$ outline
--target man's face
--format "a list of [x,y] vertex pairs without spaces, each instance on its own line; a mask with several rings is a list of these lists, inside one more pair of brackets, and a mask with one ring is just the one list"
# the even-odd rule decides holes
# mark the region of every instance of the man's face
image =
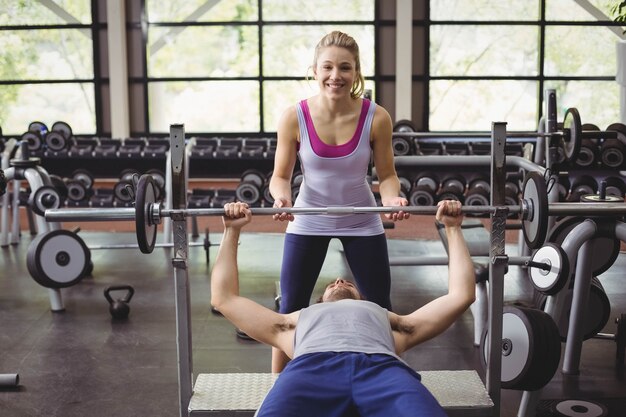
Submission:
[[351,299],[358,300],[362,299],[360,294],[354,284],[341,278],[337,278],[334,282],[330,283],[326,288],[322,297],[322,302],[336,301],[344,299]]

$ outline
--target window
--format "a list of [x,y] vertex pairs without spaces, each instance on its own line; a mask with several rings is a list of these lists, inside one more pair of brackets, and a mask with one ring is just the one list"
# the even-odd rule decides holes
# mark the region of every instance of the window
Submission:
[[602,129],[619,119],[619,86],[615,81],[616,61],[615,44],[622,29],[609,19],[611,2],[598,0],[589,2],[592,8],[586,9],[569,0],[536,0],[521,2],[504,2],[497,0],[439,0],[430,2],[429,110],[428,123],[430,130],[488,130],[492,121],[507,121],[509,130],[535,130],[542,111],[543,90],[554,88],[557,92],[557,104],[561,110],[560,121],[568,107],[578,107],[583,123],[594,123]]
[[73,0],[42,2],[31,0],[16,1],[0,0],[0,104],[0,123],[4,135],[20,135],[26,131],[30,122],[37,120],[50,126],[57,121],[65,121],[71,125],[75,133],[92,134],[96,132],[96,123],[94,71],[94,50],[91,0]]
[[337,29],[347,32],[356,39],[360,46],[363,72],[367,79],[366,88],[374,89],[374,0],[351,2],[291,0],[237,0],[225,2],[200,0],[176,0],[165,2],[154,0],[146,0],[147,40],[146,48],[149,119],[149,132],[154,133],[166,133],[173,121],[185,124],[185,131],[193,133],[234,133],[263,134],[276,131],[279,117],[288,106],[315,93],[317,88],[309,68],[312,60],[315,43],[327,32]]

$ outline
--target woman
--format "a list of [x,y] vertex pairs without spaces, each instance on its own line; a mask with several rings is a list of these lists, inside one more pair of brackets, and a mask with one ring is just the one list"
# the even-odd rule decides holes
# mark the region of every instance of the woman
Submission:
[[[361,98],[364,88],[364,80],[361,70],[358,45],[351,36],[336,30],[323,37],[316,47],[312,68],[320,93],[287,109],[279,121],[274,169],[270,184],[270,190],[276,208],[292,207],[291,177],[298,157],[303,178],[294,207],[376,206],[375,199],[367,180],[367,174],[372,155],[379,183],[379,191],[383,206],[406,206],[409,202],[400,196],[400,184],[395,170],[391,143],[392,121],[387,111],[373,102]],[[386,239],[380,216],[375,214],[295,216],[285,213],[273,215],[275,220],[290,221],[285,238],[281,277],[281,313],[288,313],[307,306],[324,261],[330,240],[334,237],[341,240],[347,261],[360,291],[366,299],[390,310],[390,272]],[[274,350],[271,372],[280,372],[288,360],[282,352]],[[384,215],[392,221],[409,218],[409,213],[401,212]]]

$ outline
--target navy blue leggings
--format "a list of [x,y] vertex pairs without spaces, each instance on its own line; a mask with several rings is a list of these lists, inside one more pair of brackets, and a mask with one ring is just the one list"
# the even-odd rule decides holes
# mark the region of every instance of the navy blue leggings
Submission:
[[[311,296],[325,259],[330,241],[334,236],[312,236],[287,233],[285,236],[281,275],[280,277],[281,291],[280,313],[289,313],[309,306]],[[391,279],[386,234],[371,236],[336,236],[342,243],[346,259],[354,277],[356,285],[363,297],[391,311],[390,286]]]

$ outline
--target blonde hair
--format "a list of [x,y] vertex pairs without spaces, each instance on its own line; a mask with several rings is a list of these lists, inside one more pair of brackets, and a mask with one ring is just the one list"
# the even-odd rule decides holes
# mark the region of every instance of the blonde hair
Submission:
[[349,35],[340,31],[332,31],[326,35],[320,40],[315,48],[315,52],[312,67],[315,69],[317,65],[317,61],[320,53],[323,48],[334,46],[343,48],[349,51],[353,56],[355,60],[355,64],[356,78],[351,88],[350,94],[353,99],[359,97],[363,94],[365,86],[365,81],[361,71],[359,47],[356,41]]

